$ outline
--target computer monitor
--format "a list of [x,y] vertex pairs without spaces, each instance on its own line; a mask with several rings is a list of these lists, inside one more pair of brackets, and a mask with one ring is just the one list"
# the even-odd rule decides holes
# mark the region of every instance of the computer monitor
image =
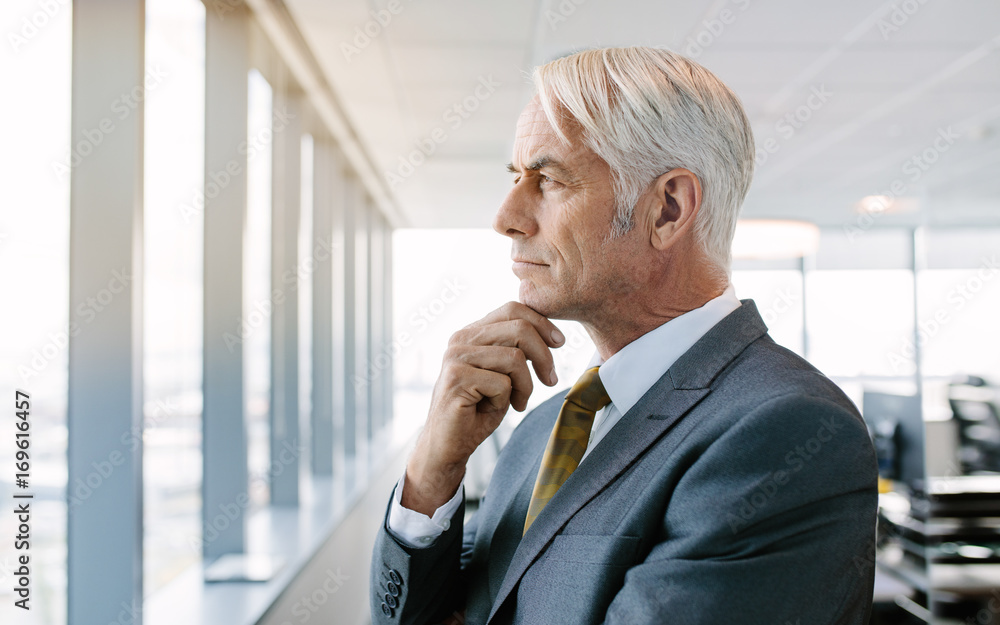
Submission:
[[919,395],[901,395],[865,390],[863,396],[862,413],[873,439],[879,464],[879,472],[882,477],[904,483],[911,487],[918,485],[922,486],[926,479],[924,437],[924,426],[922,414],[921,399]]

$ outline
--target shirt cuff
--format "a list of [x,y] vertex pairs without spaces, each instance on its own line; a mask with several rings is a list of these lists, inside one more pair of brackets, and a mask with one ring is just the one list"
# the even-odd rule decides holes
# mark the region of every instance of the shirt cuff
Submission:
[[390,534],[406,546],[413,548],[424,548],[430,546],[434,540],[450,527],[451,518],[457,510],[464,496],[464,476],[455,494],[450,500],[435,510],[432,517],[404,507],[401,503],[401,494],[405,484],[405,471],[396,486],[390,508],[387,528]]

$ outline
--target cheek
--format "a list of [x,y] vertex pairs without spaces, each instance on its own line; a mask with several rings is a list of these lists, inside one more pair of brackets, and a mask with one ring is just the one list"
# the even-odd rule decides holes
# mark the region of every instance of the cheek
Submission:
[[593,265],[590,271],[601,279],[602,283],[616,285],[616,289],[635,283],[642,283],[650,271],[648,260],[643,253],[642,249],[634,244],[630,239],[615,239],[603,245],[598,244],[592,252]]
[[572,194],[568,192],[558,198],[553,197],[551,202],[544,211],[547,230],[550,234],[546,237],[550,248],[554,254],[553,263],[568,285],[590,282],[600,278],[607,261],[604,243],[609,232],[612,211],[601,203],[594,201],[594,194],[585,189]]
[[554,224],[556,237],[553,242],[564,262],[572,266],[586,266],[599,257],[600,253],[600,238],[594,227],[575,210],[568,210],[563,212],[558,223]]

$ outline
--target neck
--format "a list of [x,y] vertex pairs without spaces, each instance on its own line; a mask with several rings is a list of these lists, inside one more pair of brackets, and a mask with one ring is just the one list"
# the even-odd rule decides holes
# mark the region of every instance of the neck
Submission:
[[713,269],[681,273],[639,292],[634,292],[613,301],[606,301],[594,318],[581,321],[604,361],[638,338],[669,321],[701,306],[722,294],[729,284],[728,275]]

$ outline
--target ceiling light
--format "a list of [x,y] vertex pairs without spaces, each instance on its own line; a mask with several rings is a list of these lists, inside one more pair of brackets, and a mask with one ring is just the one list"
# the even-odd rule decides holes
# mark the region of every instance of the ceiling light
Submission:
[[916,212],[919,207],[919,202],[917,198],[913,197],[892,197],[884,195],[871,195],[863,198],[854,205],[855,212],[861,214],[891,214],[912,212]]

